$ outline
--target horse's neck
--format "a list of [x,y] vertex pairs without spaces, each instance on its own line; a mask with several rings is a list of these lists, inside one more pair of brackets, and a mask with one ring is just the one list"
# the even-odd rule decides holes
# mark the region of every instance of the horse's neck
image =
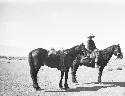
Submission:
[[113,53],[112,51],[111,54],[109,54],[108,62],[110,60],[113,54]]
[[111,48],[110,48],[104,52],[105,58],[109,61],[111,58],[113,54],[114,49],[113,48],[112,46]]
[[71,48],[73,49],[69,49],[67,53],[70,57],[71,55],[72,60],[74,60],[76,56],[77,56],[79,52],[78,53],[75,49]]

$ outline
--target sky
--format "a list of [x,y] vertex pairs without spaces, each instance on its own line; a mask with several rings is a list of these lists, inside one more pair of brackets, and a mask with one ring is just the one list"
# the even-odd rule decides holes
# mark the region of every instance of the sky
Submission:
[[[125,51],[124,37],[125,29],[125,1],[123,0],[0,0],[0,45],[11,47],[12,50],[7,49],[4,53],[7,54],[20,55],[27,56],[28,52],[36,48],[44,48],[48,50],[50,50],[52,47],[58,50],[62,48],[66,49],[74,46],[78,44],[84,43],[86,45],[87,40],[87,36],[89,36],[92,32],[95,36],[94,40],[98,49],[104,49],[109,46],[116,44],[120,44],[123,54]],[[5,49],[1,47],[1,51]],[[21,48],[19,52],[17,48]],[[15,50],[17,50],[17,51],[13,52]]]

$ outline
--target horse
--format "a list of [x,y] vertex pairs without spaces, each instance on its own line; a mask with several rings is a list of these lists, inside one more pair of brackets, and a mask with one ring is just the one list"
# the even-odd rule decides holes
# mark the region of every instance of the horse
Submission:
[[38,84],[37,79],[37,75],[40,68],[40,67],[45,65],[51,68],[56,68],[61,71],[61,78],[59,83],[59,87],[62,89],[63,88],[62,84],[62,80],[64,76],[64,72],[65,74],[65,78],[64,89],[65,89],[69,88],[67,82],[69,69],[72,65],[72,63],[75,58],[78,54],[82,54],[83,50],[85,47],[83,43],[82,44],[72,47],[72,48],[61,51],[61,50],[56,51],[56,54],[52,54],[48,55],[49,51],[45,49],[41,48],[38,48],[33,50],[29,52],[28,59],[29,64],[30,68],[30,73],[33,83],[33,88],[35,88],[37,90],[41,90],[41,89]]
[[[98,78],[98,83],[101,83],[101,78],[104,67],[107,66],[108,61],[109,61],[113,54],[119,59],[122,59],[123,57],[123,55],[121,51],[120,45],[119,44],[117,45],[113,45],[109,47],[107,47],[107,48],[103,50],[99,50],[99,52],[97,64],[99,66],[98,71],[99,69]],[[83,56],[79,54],[75,59],[73,62],[72,75],[72,82],[74,83],[78,83],[76,79],[76,72],[78,68],[78,67],[83,65],[89,67],[96,68],[94,67],[95,65],[95,57],[91,58],[89,58],[83,59]],[[87,49],[83,51],[86,52],[87,55],[88,53]]]

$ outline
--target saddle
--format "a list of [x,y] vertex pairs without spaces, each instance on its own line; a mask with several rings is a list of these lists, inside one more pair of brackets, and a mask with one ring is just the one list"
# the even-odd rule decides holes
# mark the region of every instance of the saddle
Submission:
[[85,54],[81,56],[82,60],[88,59],[92,59],[95,60],[93,59],[98,58],[99,54],[99,49],[95,49],[94,51],[90,52],[83,53]]
[[96,49],[90,53],[90,58],[93,58],[94,59],[99,56],[99,49]]
[[51,51],[48,52],[48,56],[53,55],[57,54],[56,53],[56,51],[49,50]]

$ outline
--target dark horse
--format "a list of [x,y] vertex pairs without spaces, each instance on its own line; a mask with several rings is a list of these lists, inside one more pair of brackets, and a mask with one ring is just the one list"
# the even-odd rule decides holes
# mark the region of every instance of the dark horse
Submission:
[[62,84],[62,80],[65,72],[65,82],[64,86],[66,90],[68,87],[68,86],[67,82],[69,69],[72,65],[73,60],[75,59],[78,54],[82,54],[82,53],[85,48],[84,44],[82,42],[82,44],[72,47],[72,48],[61,51],[60,50],[55,52],[57,53],[55,54],[48,55],[48,53],[49,51],[45,49],[41,48],[36,49],[31,51],[29,54],[28,58],[30,69],[30,73],[33,83],[33,87],[37,90],[41,90],[41,89],[38,84],[37,79],[37,74],[40,68],[40,67],[45,65],[52,68],[56,68],[61,71],[61,78],[59,83],[59,87],[61,88],[63,87]]
[[[99,69],[98,82],[99,84],[101,82],[101,78],[104,67],[107,66],[108,61],[109,61],[113,54],[118,58],[122,59],[123,57],[123,53],[122,55],[121,49],[119,45],[120,44],[116,45],[113,45],[103,50],[100,50],[99,53],[97,64],[99,65]],[[79,66],[83,65],[86,66],[94,68],[95,64],[95,59],[94,61],[95,58],[94,57],[92,58],[81,59],[84,57],[82,55],[78,55],[75,60],[74,59],[73,66],[74,66],[72,70],[72,82],[77,83],[76,76],[76,72]],[[87,48],[85,51],[88,53]],[[92,61],[90,64],[91,59]]]

